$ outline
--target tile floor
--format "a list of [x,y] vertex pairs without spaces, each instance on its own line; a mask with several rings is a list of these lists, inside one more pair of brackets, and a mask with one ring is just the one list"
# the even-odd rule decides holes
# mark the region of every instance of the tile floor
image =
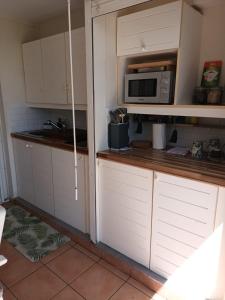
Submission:
[[4,288],[4,300],[18,299],[25,300],[46,300],[50,299],[61,300],[80,300],[84,299],[91,300],[104,300],[108,299],[117,300],[138,300],[163,299],[136,281],[85,249],[73,242],[68,243],[43,259],[38,263],[32,263],[9,244],[3,240],[0,249],[0,253],[8,258],[8,263],[4,266],[0,268],[0,280],[3,284]]

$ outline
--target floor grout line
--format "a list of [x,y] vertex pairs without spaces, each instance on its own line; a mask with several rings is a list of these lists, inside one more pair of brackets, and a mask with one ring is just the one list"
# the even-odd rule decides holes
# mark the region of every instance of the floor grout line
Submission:
[[[5,283],[4,286],[5,284],[7,288],[10,289],[19,283],[24,280],[31,275],[36,272],[42,267],[45,266],[41,263],[40,262],[40,267],[39,267],[35,270],[30,273],[24,277],[25,278],[20,279],[10,286],[7,286]],[[27,259],[26,256],[25,258]]]
[[48,263],[49,263],[53,261],[55,259],[61,256],[73,248],[72,247],[70,244],[68,249],[64,249],[66,250],[64,251],[53,258],[51,259],[46,263],[44,263],[40,261],[45,267]]
[[112,299],[113,296],[126,284],[126,281],[124,281],[122,285],[108,298],[108,300]]

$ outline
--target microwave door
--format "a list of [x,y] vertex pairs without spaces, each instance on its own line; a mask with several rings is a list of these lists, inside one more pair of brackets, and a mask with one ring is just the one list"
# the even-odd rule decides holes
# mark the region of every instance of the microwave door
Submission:
[[125,99],[127,103],[157,103],[159,99],[160,91],[158,74],[155,76],[150,76],[147,74],[149,76],[144,76],[145,74],[130,74],[126,79],[125,89],[126,93],[125,94]]

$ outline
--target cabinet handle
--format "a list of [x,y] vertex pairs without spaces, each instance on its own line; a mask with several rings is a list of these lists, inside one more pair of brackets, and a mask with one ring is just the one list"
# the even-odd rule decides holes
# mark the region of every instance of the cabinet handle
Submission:
[[26,144],[25,147],[28,148],[31,146],[28,144]]

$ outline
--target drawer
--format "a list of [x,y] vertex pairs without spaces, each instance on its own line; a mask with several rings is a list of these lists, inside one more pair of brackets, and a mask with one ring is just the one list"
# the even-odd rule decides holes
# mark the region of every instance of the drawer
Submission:
[[166,50],[179,48],[182,4],[178,1],[173,3],[160,6],[118,18],[117,27],[118,28],[117,35],[117,55],[119,56],[135,54],[146,52]]

